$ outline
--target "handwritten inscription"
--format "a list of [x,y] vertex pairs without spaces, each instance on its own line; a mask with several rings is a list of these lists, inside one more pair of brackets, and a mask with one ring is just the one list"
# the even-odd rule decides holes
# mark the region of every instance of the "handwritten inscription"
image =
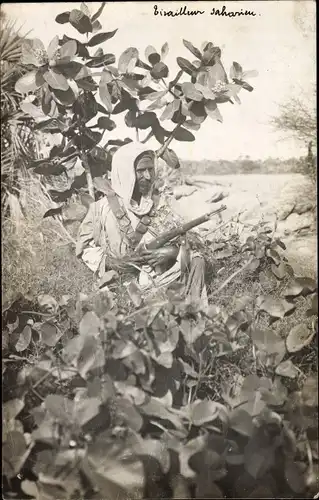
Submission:
[[[207,12],[203,10],[194,9],[190,9],[185,6],[179,8],[175,10],[166,10],[158,7],[158,5],[154,5],[154,16],[172,17],[187,16],[201,16]],[[225,5],[223,5],[222,8],[217,8],[213,7],[209,14],[214,16],[227,17],[235,17],[246,16],[255,17],[256,15],[255,11],[242,9],[234,11],[227,10]]]

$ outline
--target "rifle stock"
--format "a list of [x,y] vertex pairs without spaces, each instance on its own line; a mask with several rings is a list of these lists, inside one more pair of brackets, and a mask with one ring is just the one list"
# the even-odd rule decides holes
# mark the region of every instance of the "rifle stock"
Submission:
[[147,249],[152,250],[158,249],[165,245],[165,244],[179,236],[184,234],[195,227],[204,223],[208,221],[210,218],[212,216],[222,212],[227,208],[224,204],[222,206],[215,210],[207,213],[180,226],[163,233],[156,238],[150,241],[146,246]]

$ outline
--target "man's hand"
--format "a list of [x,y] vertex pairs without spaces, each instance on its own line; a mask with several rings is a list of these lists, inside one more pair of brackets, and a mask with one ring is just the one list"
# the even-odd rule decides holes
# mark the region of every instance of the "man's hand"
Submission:
[[145,264],[155,267],[158,265],[163,265],[167,263],[171,260],[176,260],[178,253],[178,248],[172,246],[169,246],[154,250],[150,250],[144,249],[140,252],[141,257]]

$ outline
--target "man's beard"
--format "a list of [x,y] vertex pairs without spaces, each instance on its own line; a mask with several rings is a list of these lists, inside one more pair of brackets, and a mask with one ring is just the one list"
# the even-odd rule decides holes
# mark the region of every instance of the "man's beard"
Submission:
[[148,195],[151,191],[152,183],[150,182],[142,182],[140,183],[139,183],[138,187],[140,194],[144,196]]

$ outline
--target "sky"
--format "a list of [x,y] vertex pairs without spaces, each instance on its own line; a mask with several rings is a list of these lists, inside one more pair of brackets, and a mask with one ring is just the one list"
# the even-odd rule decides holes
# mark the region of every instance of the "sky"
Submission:
[[[105,52],[114,53],[118,57],[129,46],[137,47],[143,57],[146,45],[153,45],[158,51],[166,41],[170,47],[166,61],[174,77],[178,69],[176,57],[180,56],[192,59],[192,54],[183,46],[182,39],[190,40],[198,48],[205,41],[210,41],[222,48],[222,60],[227,73],[233,61],[240,63],[245,70],[258,70],[258,77],[248,80],[255,90],[251,93],[242,90],[240,94],[241,105],[222,104],[220,108],[224,120],[222,124],[208,118],[196,134],[196,141],[191,143],[173,141],[172,146],[180,158],[191,160],[217,159],[234,160],[245,155],[255,159],[265,159],[269,157],[286,158],[305,154],[305,146],[294,140],[282,140],[282,135],[275,133],[269,123],[270,117],[278,113],[278,104],[287,101],[290,97],[302,95],[307,96],[315,82],[316,39],[315,34],[315,1],[310,0],[248,1],[224,1],[213,0],[204,2],[107,2],[100,19],[104,31],[112,31],[118,27],[116,35],[102,45]],[[3,3],[1,7],[10,18],[16,20],[18,25],[23,25],[23,31],[32,30],[32,38],[40,38],[46,46],[55,35],[84,36],[79,34],[69,25],[59,25],[54,20],[57,14],[80,7],[78,2],[52,2],[48,3]],[[205,14],[197,16],[164,17],[153,13],[155,3],[159,9],[175,11],[186,5],[188,9],[204,10]],[[212,8],[220,9],[224,6],[229,11],[253,10],[257,16],[223,17],[210,15]],[[131,130],[120,125],[113,133],[114,137],[134,137]],[[93,14],[101,4],[97,2],[87,2]]]

